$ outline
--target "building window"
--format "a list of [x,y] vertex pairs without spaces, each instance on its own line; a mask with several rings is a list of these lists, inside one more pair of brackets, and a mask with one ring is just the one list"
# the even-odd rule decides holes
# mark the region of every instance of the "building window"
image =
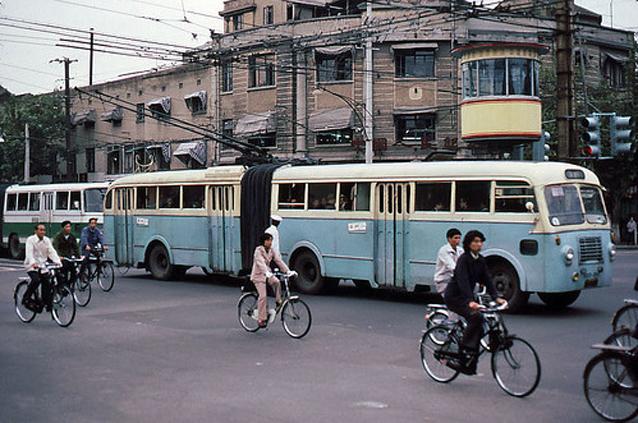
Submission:
[[533,83],[532,79],[533,73],[532,67],[534,63],[530,60],[524,59],[508,59],[508,77],[509,95],[522,95],[529,96],[533,95]]
[[196,84],[198,86],[200,86],[202,82],[202,81],[201,79],[197,79]]
[[233,26],[233,30],[236,31],[243,29],[244,23],[243,18],[243,14],[233,15],[232,18]]
[[95,148],[86,148],[85,151],[86,171],[89,172],[95,172]]
[[479,77],[479,96],[501,96],[506,94],[506,81],[505,77],[506,71],[505,59],[489,59],[479,61],[478,77]]
[[263,8],[263,24],[266,25],[270,25],[274,23],[273,8],[273,6],[267,6]]
[[348,145],[352,143],[353,133],[353,129],[343,129],[339,130],[320,132],[316,133],[316,145]]
[[288,3],[286,9],[286,19],[287,21],[291,21],[294,20],[294,4],[290,3]]
[[144,95],[143,94],[143,90],[138,90],[138,96]]
[[166,86],[162,85],[164,86],[161,86],[161,90],[162,92],[166,91]]
[[114,174],[121,174],[121,168],[120,153],[119,149],[109,152],[107,155],[107,174],[113,175]]
[[178,83],[178,88],[181,89],[183,88],[183,83],[181,82]]
[[136,106],[136,123],[143,123],[145,119],[145,104],[143,103],[138,103]]
[[352,53],[349,51],[344,53],[335,55],[316,53],[317,75],[317,79],[319,82],[340,81],[347,81],[352,80]]
[[610,87],[617,88],[621,88],[625,87],[625,73],[624,66],[620,63],[610,59],[608,59],[604,62],[603,69],[604,76],[608,81]]
[[226,119],[222,121],[222,134],[230,138],[234,137],[233,136],[234,130],[234,120],[232,119]]
[[274,86],[275,84],[274,57],[271,55],[266,55],[264,56],[253,56],[249,57],[249,88],[259,87]]
[[539,78],[540,64],[536,60],[520,58],[510,58],[506,59],[489,59],[467,62],[462,65],[463,98],[469,98],[487,96],[503,96],[508,95],[539,96]]
[[276,148],[276,133],[268,133],[261,135],[248,138],[248,143],[264,148]]
[[193,115],[198,114],[202,114],[206,112],[207,106],[207,96],[201,93],[197,95],[192,95],[185,98],[185,102],[187,107]]
[[129,99],[131,97],[131,93],[130,92],[126,94],[126,98]]
[[430,78],[435,76],[434,71],[434,50],[397,50],[395,53],[395,73],[397,78]]
[[226,61],[222,62],[222,92],[233,92],[233,64],[231,60]]
[[225,17],[224,22],[224,32],[227,33],[231,32],[231,21],[230,17]]
[[395,117],[396,141],[400,143],[415,143],[430,142],[434,141],[436,132],[435,124],[436,116],[431,114],[417,114],[413,115],[400,115]]

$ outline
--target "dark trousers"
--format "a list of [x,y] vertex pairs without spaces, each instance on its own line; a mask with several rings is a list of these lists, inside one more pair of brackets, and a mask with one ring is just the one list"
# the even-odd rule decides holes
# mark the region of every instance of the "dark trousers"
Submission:
[[467,326],[464,332],[461,346],[466,349],[476,352],[479,350],[480,341],[483,336],[483,326],[484,320],[482,315],[479,311],[474,311],[467,305],[451,303],[453,304],[448,304],[448,308],[455,313],[463,317],[467,321]]
[[51,295],[48,278],[42,277],[38,271],[29,271],[27,273],[31,279],[24,294],[24,298],[33,298],[36,292],[39,285],[42,284],[42,300],[43,304],[49,306],[52,300]]
[[63,277],[64,281],[68,286],[72,286],[75,282],[77,278],[75,267],[73,263],[66,261],[62,261],[62,268],[60,273]]

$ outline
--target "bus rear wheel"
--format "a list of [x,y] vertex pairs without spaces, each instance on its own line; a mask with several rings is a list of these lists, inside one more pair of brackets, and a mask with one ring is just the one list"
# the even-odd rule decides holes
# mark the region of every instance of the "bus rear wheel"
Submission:
[[581,291],[577,290],[573,291],[558,293],[538,293],[541,300],[549,307],[555,309],[562,309],[567,307],[574,303],[578,298]]
[[292,265],[293,269],[299,274],[295,281],[296,288],[303,293],[310,294],[320,294],[325,288],[325,281],[321,274],[321,271],[318,260],[314,254],[308,251],[303,251],[295,259]]
[[169,280],[173,274],[173,267],[170,263],[170,258],[168,252],[164,246],[157,243],[151,250],[149,254],[148,265],[150,271],[153,277],[160,280]]
[[490,265],[489,269],[491,273],[494,285],[499,295],[506,299],[509,305],[508,310],[514,313],[521,311],[527,304],[529,297],[529,293],[523,292],[520,288],[520,280],[514,268],[508,263],[499,261]]
[[20,259],[22,255],[22,250],[20,246],[20,242],[18,237],[16,234],[12,234],[9,238],[8,243],[8,248],[9,254],[12,259]]

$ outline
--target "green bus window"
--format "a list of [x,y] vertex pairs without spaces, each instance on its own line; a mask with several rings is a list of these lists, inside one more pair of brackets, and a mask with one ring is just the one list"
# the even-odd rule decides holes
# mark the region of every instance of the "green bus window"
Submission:
[[40,193],[31,193],[29,204],[29,211],[39,211],[40,209]]
[[71,196],[70,207],[71,210],[80,210],[81,193],[78,191],[73,191],[75,192],[71,192]]
[[451,183],[417,183],[416,186],[415,211],[442,212],[449,212],[451,209]]
[[336,183],[318,183],[316,184],[308,184],[308,209],[317,210],[336,210]]
[[28,193],[22,193],[18,194],[18,211],[24,211],[28,210]]
[[534,209],[537,210],[534,192],[531,186],[524,182],[510,181],[497,181],[495,189],[495,211],[505,213],[529,213],[526,206],[529,201],[534,205]]
[[183,208],[192,209],[200,209],[204,207],[204,194],[205,186],[185,186],[182,188],[183,192]]
[[157,187],[137,187],[137,192],[136,209],[155,209],[157,206]]
[[370,211],[370,183],[341,183],[340,186],[339,211]]
[[489,212],[490,206],[490,199],[491,183],[488,181],[461,181],[456,183],[456,212]]
[[180,203],[179,205],[180,197],[180,186],[163,186],[159,188],[159,208],[167,208],[171,209],[180,208]]
[[7,195],[6,206],[6,210],[9,211],[13,211],[16,209],[17,199],[17,195],[15,194],[9,194]]
[[293,183],[291,184],[279,184],[279,192],[278,205],[279,209],[304,209],[305,189],[305,184],[297,183],[298,184]]
[[69,194],[68,192],[56,192],[56,210],[68,210],[68,206]]

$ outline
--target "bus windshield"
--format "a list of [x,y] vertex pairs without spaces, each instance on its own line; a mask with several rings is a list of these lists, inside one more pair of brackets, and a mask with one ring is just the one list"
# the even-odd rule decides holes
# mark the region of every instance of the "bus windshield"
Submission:
[[84,206],[85,212],[103,212],[103,202],[106,191],[106,189],[102,188],[94,188],[92,189],[86,189],[84,192]]
[[549,213],[549,217],[550,223],[554,226],[559,226],[581,224],[585,222],[599,224],[605,224],[607,220],[603,203],[602,197],[598,188],[587,186],[583,186],[579,187],[572,184],[562,184],[549,186],[545,188],[545,197]]

